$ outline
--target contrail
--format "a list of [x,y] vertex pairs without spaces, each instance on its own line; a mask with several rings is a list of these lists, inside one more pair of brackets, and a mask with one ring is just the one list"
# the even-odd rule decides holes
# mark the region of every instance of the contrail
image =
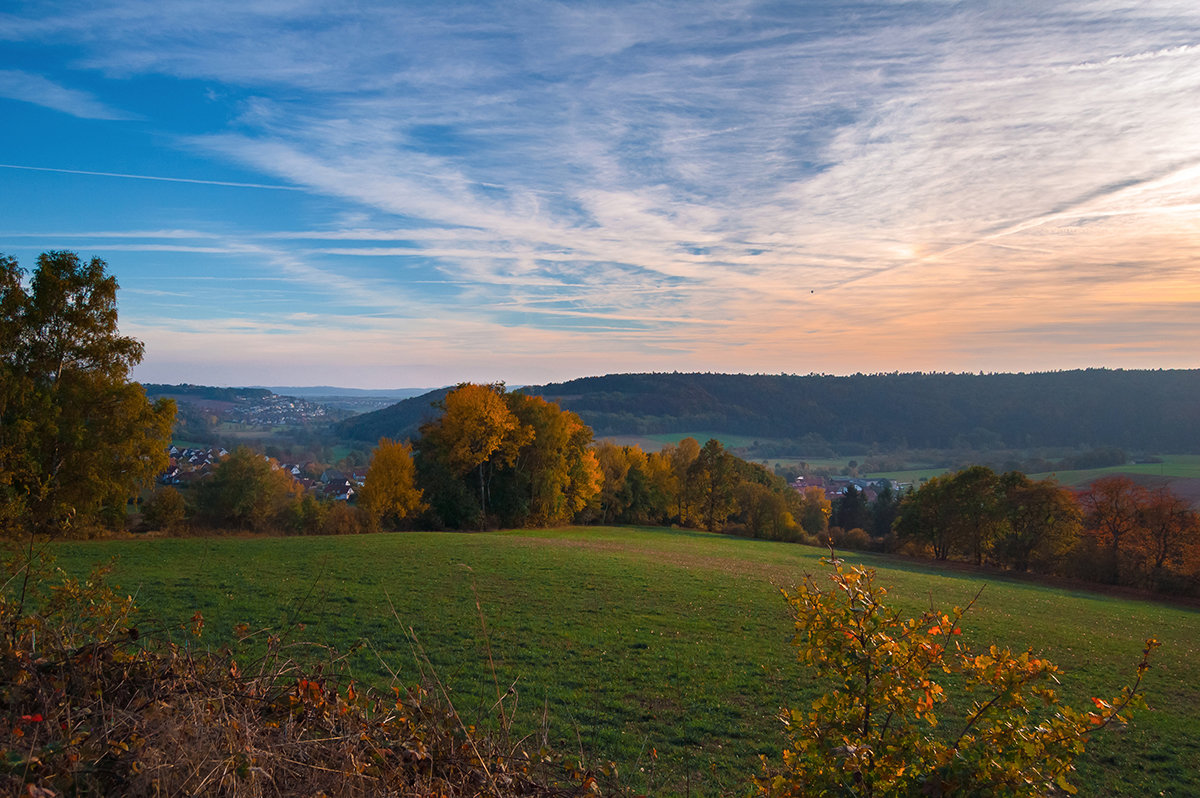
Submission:
[[261,189],[293,191],[303,191],[302,187],[281,185],[234,182],[131,174],[66,169],[5,164],[0,164],[0,168],[82,175],[183,183]]

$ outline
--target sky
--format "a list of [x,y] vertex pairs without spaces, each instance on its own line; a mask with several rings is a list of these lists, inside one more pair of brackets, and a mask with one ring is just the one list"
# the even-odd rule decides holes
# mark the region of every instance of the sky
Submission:
[[0,9],[0,249],[31,268],[40,252],[65,249],[104,259],[119,282],[120,329],[147,345],[134,377],[149,382],[393,388],[500,380],[519,385],[630,371],[824,373],[1200,367],[1200,6],[1195,0],[980,2],[451,2],[228,0],[9,0]]

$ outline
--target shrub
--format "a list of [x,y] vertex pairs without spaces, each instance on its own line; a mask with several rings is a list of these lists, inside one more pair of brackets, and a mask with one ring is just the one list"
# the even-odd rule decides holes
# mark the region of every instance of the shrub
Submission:
[[835,548],[859,551],[868,551],[876,548],[875,542],[865,530],[857,527],[847,530],[837,527],[831,527],[829,531],[829,538]]
[[[256,641],[258,654],[249,647],[211,652],[140,634],[133,602],[105,585],[103,570],[82,581],[55,574],[38,562],[19,556],[9,559],[0,606],[0,793],[45,797],[61,795],[236,795],[575,796],[594,790],[594,778],[576,768],[558,769],[544,752],[526,753],[521,744],[480,734],[422,688],[379,693],[343,676],[342,657],[332,656],[320,667],[306,667],[284,655],[289,647],[277,636],[235,629],[243,642]],[[198,613],[187,626],[198,637],[203,620]]]
[[148,530],[160,530],[166,532],[175,532],[184,524],[186,516],[186,507],[184,499],[178,490],[172,486],[167,486],[158,489],[147,499],[143,506],[143,522]]
[[[961,608],[943,614],[930,610],[915,618],[904,618],[885,603],[887,590],[874,584],[874,570],[844,565],[831,557],[830,585],[820,586],[810,577],[792,594],[784,592],[795,619],[797,654],[830,688],[806,710],[784,711],[788,742],[780,768],[772,769],[764,757],[765,775],[755,781],[762,796],[1032,796],[1075,791],[1067,779],[1090,734],[1111,724],[1126,722],[1128,710],[1141,703],[1139,687],[1156,641],[1148,640],[1134,683],[1112,700],[1093,699],[1094,710],[1081,711],[1062,705],[1053,687],[1060,671],[1050,662],[1027,651],[1018,653],[994,645],[976,654],[959,643]],[[955,729],[934,731],[950,696],[934,678],[937,673],[955,674],[969,702],[959,706]]]

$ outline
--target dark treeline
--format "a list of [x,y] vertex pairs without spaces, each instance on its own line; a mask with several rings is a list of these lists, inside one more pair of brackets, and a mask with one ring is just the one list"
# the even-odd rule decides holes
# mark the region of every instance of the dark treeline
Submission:
[[[1174,452],[1200,447],[1200,370],[1086,370],[1019,374],[890,374],[839,376],[744,375],[680,373],[617,374],[522,389],[577,413],[598,435],[647,434],[700,430],[795,442],[806,452],[828,446],[845,455],[856,447],[941,449],[956,448],[992,449],[1042,447],[1094,448],[1103,447]],[[444,396],[444,391],[417,397],[343,423],[338,432],[351,439],[372,441],[382,437],[410,437],[430,414],[430,403]]]
[[186,383],[176,384],[167,384],[145,383],[143,387],[148,396],[189,396],[214,401],[237,401],[249,399],[262,399],[272,397],[272,391],[266,388],[206,386]]
[[1034,481],[1019,471],[999,474],[984,466],[974,466],[930,479],[900,501],[889,536],[872,542],[875,547],[943,561],[959,559],[976,565],[1065,576],[1180,595],[1195,595],[1200,588],[1200,516],[1188,503],[1165,488],[1150,489],[1125,476],[1101,477],[1084,490],[1072,491],[1051,480]]

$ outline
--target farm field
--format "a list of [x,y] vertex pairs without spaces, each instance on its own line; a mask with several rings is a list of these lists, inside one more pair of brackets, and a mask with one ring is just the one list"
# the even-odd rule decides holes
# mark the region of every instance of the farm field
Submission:
[[748,446],[761,439],[755,437],[728,433],[714,432],[684,432],[682,433],[667,433],[651,434],[643,436],[648,440],[658,443],[659,447],[666,444],[676,445],[685,438],[691,437],[698,441],[702,446],[711,438],[717,438],[725,448],[736,448]]
[[[1059,472],[1053,475],[1061,482],[1068,485],[1082,485],[1104,476],[1114,474],[1123,474],[1180,479],[1200,479],[1200,455],[1177,455],[1160,455],[1161,463],[1134,463],[1103,468]],[[1051,473],[1037,476],[1051,476]]]
[[[795,545],[738,539],[691,531],[635,528],[571,528],[474,534],[412,533],[329,538],[204,538],[65,543],[56,547],[60,565],[75,575],[112,556],[120,558],[112,578],[143,607],[142,629],[185,621],[198,608],[206,617],[208,646],[225,643],[236,623],[283,628],[299,622],[294,639],[325,642],[344,650],[365,639],[370,644],[352,657],[355,675],[379,684],[418,682],[422,673],[408,627],[468,723],[492,716],[497,690],[487,663],[489,645],[501,693],[513,685],[517,734],[540,733],[544,719],[552,748],[618,764],[623,783],[655,795],[744,795],[761,753],[777,758],[782,742],[776,711],[782,706],[806,706],[817,690],[797,665],[790,646],[791,626],[779,589],[822,569],[819,550]],[[1163,641],[1145,685],[1151,710],[1140,712],[1129,729],[1106,733],[1092,742],[1080,766],[1081,795],[1200,795],[1200,611],[1034,585],[996,575],[943,572],[925,565],[855,554],[847,558],[877,567],[895,602],[913,613],[930,604],[966,604],[986,582],[978,604],[965,620],[965,641],[1035,648],[1066,670],[1063,692],[1078,707],[1092,695],[1111,696],[1130,679],[1146,636]]]

